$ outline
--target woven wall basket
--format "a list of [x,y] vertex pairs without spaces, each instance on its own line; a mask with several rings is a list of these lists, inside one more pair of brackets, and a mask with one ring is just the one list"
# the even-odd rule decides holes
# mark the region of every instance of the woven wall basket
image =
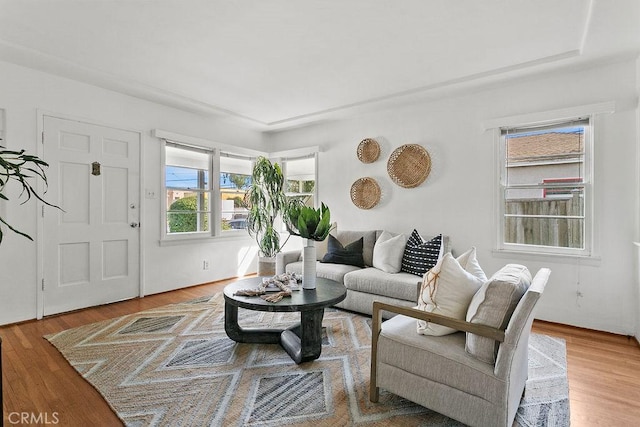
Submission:
[[377,160],[380,154],[380,147],[377,141],[371,138],[367,138],[362,140],[359,144],[357,150],[357,156],[360,161],[364,163],[371,163]]
[[380,199],[381,191],[377,182],[374,178],[365,177],[357,180],[352,184],[350,192],[352,202],[360,209],[370,209],[377,205]]
[[426,149],[418,144],[406,144],[394,150],[389,159],[387,165],[387,171],[391,179],[398,185],[405,188],[412,188],[416,187],[426,180],[431,170],[431,159]]

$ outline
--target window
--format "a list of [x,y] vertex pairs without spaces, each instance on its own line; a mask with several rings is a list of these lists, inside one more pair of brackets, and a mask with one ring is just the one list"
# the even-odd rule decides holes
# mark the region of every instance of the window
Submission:
[[316,181],[316,155],[312,154],[307,156],[298,158],[288,158],[282,160],[286,182],[285,191],[288,197],[301,199],[306,206],[315,207]]
[[247,210],[244,199],[247,189],[251,186],[252,162],[251,158],[238,156],[226,153],[220,153],[220,198],[221,214],[220,219],[222,232],[233,230],[247,229]]
[[188,146],[174,143],[166,142],[165,149],[165,171],[166,225],[166,235],[176,235],[188,233],[210,233],[211,217],[211,177],[213,151]]
[[[245,204],[245,194],[252,184],[251,177],[255,158],[266,153],[155,129],[152,134],[165,143],[162,152],[163,171],[161,244],[214,237],[248,238],[247,227],[248,210]],[[287,181],[287,194],[292,197],[300,197],[310,206],[314,206],[316,198],[316,160],[317,146],[275,153],[271,160],[280,164]],[[282,222],[278,227],[286,231]]]
[[570,121],[539,126],[506,128],[501,129],[501,160],[499,222],[499,249],[581,255],[590,254],[590,225],[591,185],[590,180],[591,136],[589,119],[577,119]]

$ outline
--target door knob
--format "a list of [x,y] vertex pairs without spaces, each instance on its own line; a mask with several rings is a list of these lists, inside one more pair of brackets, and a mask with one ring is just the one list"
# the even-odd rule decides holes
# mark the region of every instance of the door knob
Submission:
[[140,226],[140,223],[135,222],[131,222],[133,223],[130,223],[130,227],[132,228],[136,228]]

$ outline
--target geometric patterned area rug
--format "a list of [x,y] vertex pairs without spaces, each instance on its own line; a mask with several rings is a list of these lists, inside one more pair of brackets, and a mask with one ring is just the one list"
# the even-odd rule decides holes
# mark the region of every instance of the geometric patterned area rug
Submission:
[[[222,293],[210,297],[161,307],[64,331],[45,337],[88,382],[93,385],[127,426],[346,426],[365,425],[388,426],[460,426],[458,422],[381,390],[379,403],[370,403],[368,394],[371,332],[371,318],[332,308],[325,310],[323,325],[323,344],[321,358],[297,366],[280,346],[275,344],[239,344],[229,339],[224,330],[224,301]],[[564,426],[569,424],[569,408],[565,345],[563,340],[533,333],[530,341],[529,358],[529,378],[514,426]],[[299,314],[259,312],[240,309],[240,323],[244,326],[255,325],[281,327],[299,321]]]

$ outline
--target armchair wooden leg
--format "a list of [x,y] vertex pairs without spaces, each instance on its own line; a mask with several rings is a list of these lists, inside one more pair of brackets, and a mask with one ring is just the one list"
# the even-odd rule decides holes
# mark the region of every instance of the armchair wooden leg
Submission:
[[379,387],[375,387],[372,383],[370,391],[370,401],[374,403],[377,403],[379,400]]
[[375,301],[373,305],[372,326],[371,328],[372,336],[370,378],[370,401],[376,403],[379,399],[379,387],[377,387],[377,351],[378,339],[381,328],[381,321],[382,313]]

